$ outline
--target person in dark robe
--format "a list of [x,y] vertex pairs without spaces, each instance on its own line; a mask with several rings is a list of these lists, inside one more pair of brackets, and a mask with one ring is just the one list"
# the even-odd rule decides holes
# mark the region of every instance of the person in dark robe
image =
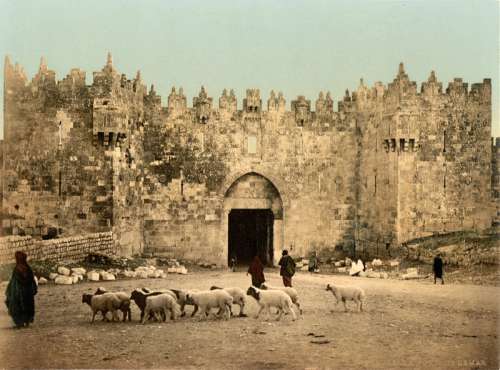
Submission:
[[237,258],[236,254],[233,254],[231,258],[231,268],[232,272],[235,272],[236,270],[237,262]]
[[315,250],[311,255],[308,262],[308,271],[311,272],[317,272],[319,269],[317,254]]
[[252,279],[252,285],[258,288],[260,288],[261,284],[265,282],[265,279],[263,271],[264,271],[264,266],[260,259],[258,255],[256,255],[252,261],[248,269],[247,274],[247,275],[250,274]]
[[436,279],[440,279],[442,284],[444,284],[443,271],[443,262],[439,253],[434,259],[433,264],[434,280],[434,284],[436,284]]
[[6,301],[5,301],[9,314],[12,318],[17,328],[27,327],[34,321],[35,311],[35,306],[34,297],[37,293],[37,286],[33,272],[27,262],[27,256],[24,252],[18,251],[15,254],[16,264],[6,290]]
[[283,250],[281,259],[280,259],[278,263],[280,266],[280,274],[282,277],[283,283],[285,287],[292,287],[292,277],[295,273],[296,264],[292,257],[289,255],[287,250]]

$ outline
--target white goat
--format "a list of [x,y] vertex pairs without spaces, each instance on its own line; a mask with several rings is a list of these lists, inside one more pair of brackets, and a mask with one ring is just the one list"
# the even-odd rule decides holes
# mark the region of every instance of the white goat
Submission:
[[144,324],[149,316],[150,312],[154,314],[158,321],[162,321],[161,318],[161,314],[163,313],[166,321],[168,311],[170,312],[170,316],[171,320],[175,320],[180,314],[180,308],[175,298],[174,298],[169,294],[166,293],[153,296],[148,296],[146,299],[146,305],[144,311],[144,315],[142,319],[142,324]]
[[358,311],[363,311],[363,303],[365,299],[365,293],[363,289],[358,287],[350,286],[342,286],[330,284],[327,284],[326,290],[331,291],[336,299],[338,305],[341,300],[344,304],[345,311],[347,312],[347,308],[346,303],[347,300],[351,300],[357,303]]
[[226,319],[229,319],[231,314],[231,306],[233,302],[233,299],[229,293],[223,290],[210,290],[208,291],[192,292],[188,292],[186,296],[186,301],[191,302],[198,308],[199,308],[203,316],[203,312],[206,318],[212,308],[219,308],[219,314],[226,313]]
[[279,321],[282,315],[285,310],[292,315],[292,319],[296,321],[296,315],[292,308],[292,301],[289,295],[284,292],[280,290],[261,290],[252,286],[247,289],[247,295],[251,296],[256,300],[260,307],[260,309],[255,317],[258,318],[261,313],[265,308],[270,316],[270,307],[274,307],[278,308],[278,316],[276,320]]

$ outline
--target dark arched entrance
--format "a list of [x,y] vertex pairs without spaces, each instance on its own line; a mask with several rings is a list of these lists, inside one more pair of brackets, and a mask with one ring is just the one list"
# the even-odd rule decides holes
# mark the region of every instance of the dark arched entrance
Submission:
[[273,257],[273,233],[274,215],[270,209],[232,209],[229,214],[228,251],[228,258],[236,256],[238,263],[247,265],[252,260],[255,255],[259,255],[262,262],[268,265],[272,265]]
[[276,240],[282,238],[282,202],[278,190],[268,179],[261,175],[253,172],[242,176],[231,185],[225,195],[225,208],[227,216],[228,265],[233,256],[236,256],[239,265],[248,265],[255,255],[259,255],[265,265],[272,266],[275,258],[275,247],[282,242]]

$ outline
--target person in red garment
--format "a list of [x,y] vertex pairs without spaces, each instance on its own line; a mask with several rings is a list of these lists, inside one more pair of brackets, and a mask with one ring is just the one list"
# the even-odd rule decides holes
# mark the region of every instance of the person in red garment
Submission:
[[252,285],[258,288],[260,288],[261,284],[265,282],[265,279],[263,271],[264,271],[264,266],[260,259],[258,255],[256,255],[252,261],[247,272],[247,275],[250,274],[252,279]]

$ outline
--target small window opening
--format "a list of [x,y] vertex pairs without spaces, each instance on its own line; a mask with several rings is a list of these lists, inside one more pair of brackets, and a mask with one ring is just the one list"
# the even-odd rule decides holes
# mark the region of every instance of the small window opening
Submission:
[[405,150],[405,139],[400,139],[400,152],[404,152]]
[[393,153],[396,149],[396,139],[394,138],[392,139],[391,140],[391,150]]
[[409,139],[409,151],[414,151],[415,149],[415,139]]

